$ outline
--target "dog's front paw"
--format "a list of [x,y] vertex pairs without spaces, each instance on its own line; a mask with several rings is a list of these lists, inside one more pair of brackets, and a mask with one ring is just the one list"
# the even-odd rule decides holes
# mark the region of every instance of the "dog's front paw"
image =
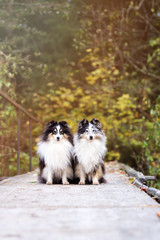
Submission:
[[80,181],[79,184],[80,185],[85,185],[85,182],[84,181]]
[[93,185],[99,185],[99,184],[98,180],[94,180],[96,181],[93,181]]
[[64,185],[69,185],[69,182],[68,181],[64,181],[63,184]]
[[52,182],[51,181],[47,181],[46,184],[48,185],[52,185]]

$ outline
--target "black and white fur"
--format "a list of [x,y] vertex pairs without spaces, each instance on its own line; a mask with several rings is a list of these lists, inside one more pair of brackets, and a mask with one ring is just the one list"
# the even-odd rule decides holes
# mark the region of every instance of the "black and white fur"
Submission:
[[106,145],[106,137],[103,131],[100,123],[97,119],[93,118],[90,122],[88,120],[84,119],[79,123],[78,130],[74,137],[74,153],[76,161],[75,168],[75,177],[80,179],[78,184],[84,184],[87,182],[96,185],[100,183],[105,182],[104,176],[105,172],[104,160],[104,156],[107,150]]
[[40,171],[39,178],[39,182],[44,183],[50,185],[53,183],[58,183],[69,184],[68,180],[73,178],[73,170],[72,166],[73,152],[73,136],[70,129],[68,125],[65,121],[58,122],[54,121],[50,121],[47,125],[38,143],[38,147],[37,154],[38,152],[40,158],[39,165]]

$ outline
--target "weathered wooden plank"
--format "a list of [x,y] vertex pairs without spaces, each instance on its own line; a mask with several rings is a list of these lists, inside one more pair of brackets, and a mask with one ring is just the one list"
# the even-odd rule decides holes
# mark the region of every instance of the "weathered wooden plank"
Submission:
[[121,164],[121,165],[125,170],[129,176],[135,177],[136,178],[132,181],[133,183],[134,184],[143,190],[145,190],[150,196],[155,197],[159,202],[160,200],[160,190],[153,188],[147,186],[147,180],[155,180],[155,177],[153,176],[144,176],[143,173],[140,172],[135,170],[132,168],[124,164]]
[[147,183],[147,181],[143,173],[138,171],[137,171],[129,166],[124,164],[121,164],[122,166],[128,174],[128,175],[136,178],[137,180],[146,185]]

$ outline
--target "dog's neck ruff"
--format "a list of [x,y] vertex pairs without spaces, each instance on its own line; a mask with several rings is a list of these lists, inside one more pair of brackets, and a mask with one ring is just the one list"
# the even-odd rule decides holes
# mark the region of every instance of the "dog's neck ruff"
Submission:
[[67,167],[66,166],[70,165],[71,157],[71,156],[73,152],[73,147],[71,143],[68,140],[64,139],[60,141],[54,141],[50,140],[46,141],[40,141],[39,140],[37,153],[39,154],[40,158],[43,158],[46,166],[53,170],[54,171],[59,170],[63,170]]
[[83,138],[79,138],[77,133],[74,138],[74,153],[77,157],[78,158],[78,162],[83,166],[86,173],[88,173],[92,171],[96,165],[103,161],[103,158],[107,150],[106,145],[106,139],[105,135],[100,139],[95,139],[91,141],[88,140]]

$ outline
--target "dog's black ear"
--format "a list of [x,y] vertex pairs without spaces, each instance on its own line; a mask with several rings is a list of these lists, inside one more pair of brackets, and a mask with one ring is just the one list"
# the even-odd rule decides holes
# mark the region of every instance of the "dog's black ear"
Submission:
[[68,127],[68,123],[65,121],[61,121],[58,123],[64,126],[64,127]]
[[56,125],[57,123],[57,122],[53,120],[51,121],[47,124],[47,127],[50,127]]
[[94,117],[91,121],[91,123],[95,125],[97,128],[101,128],[102,127],[100,121],[95,118]]
[[83,120],[79,122],[79,129],[85,127],[83,126],[87,126],[89,122],[87,121],[89,120],[84,119]]

